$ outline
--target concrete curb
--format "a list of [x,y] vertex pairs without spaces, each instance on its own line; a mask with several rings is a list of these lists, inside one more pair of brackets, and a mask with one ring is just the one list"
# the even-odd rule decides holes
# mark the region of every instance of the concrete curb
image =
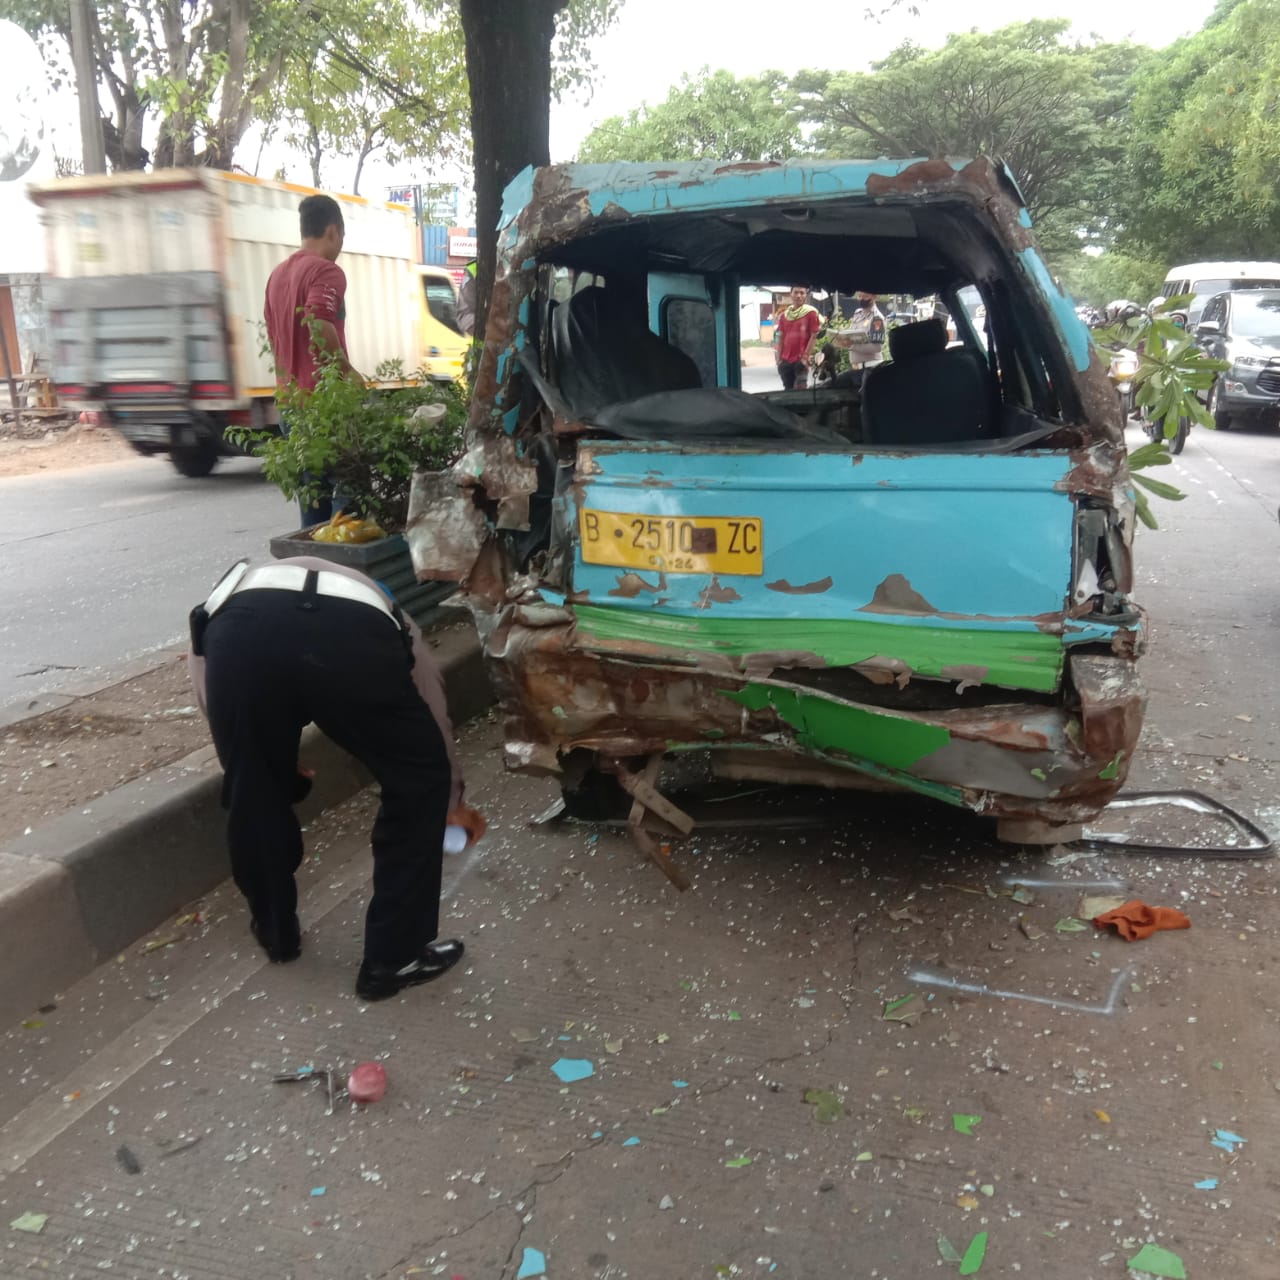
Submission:
[[[220,806],[221,774],[211,745],[95,799],[79,811],[63,814],[0,850],[0,1022],[25,1015],[228,877],[224,812]],[[469,625],[433,633],[435,653],[444,675],[451,717],[457,726],[481,712],[493,701],[475,630]],[[298,812],[305,825],[323,810],[346,800],[373,781],[360,765],[311,726],[303,735],[300,759],[317,773],[315,790]]]

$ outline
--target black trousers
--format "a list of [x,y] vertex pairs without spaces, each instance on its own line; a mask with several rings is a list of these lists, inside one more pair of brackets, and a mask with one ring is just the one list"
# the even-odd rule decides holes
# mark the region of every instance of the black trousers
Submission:
[[292,807],[300,733],[310,721],[369,768],[381,788],[381,805],[372,831],[373,893],[365,921],[365,959],[373,964],[398,968],[410,962],[438,934],[444,834],[451,786],[450,765],[439,726],[411,680],[408,651],[399,628],[381,610],[356,601],[275,589],[238,592],[209,622],[204,640],[209,721],[225,777],[223,799],[228,811],[228,842],[233,876],[262,932],[274,934],[291,922],[298,903],[294,875],[303,858],[302,834]]
[[806,389],[808,384],[808,364],[804,361],[779,361],[777,367],[780,375],[784,390]]

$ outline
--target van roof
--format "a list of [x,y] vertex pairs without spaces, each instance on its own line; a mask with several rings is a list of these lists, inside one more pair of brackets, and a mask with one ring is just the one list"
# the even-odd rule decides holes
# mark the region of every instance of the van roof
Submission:
[[1280,278],[1280,263],[1259,261],[1220,261],[1216,262],[1201,262],[1170,267],[1166,274],[1166,281],[1184,277],[1203,276],[1207,277],[1244,278],[1253,275],[1263,275]]

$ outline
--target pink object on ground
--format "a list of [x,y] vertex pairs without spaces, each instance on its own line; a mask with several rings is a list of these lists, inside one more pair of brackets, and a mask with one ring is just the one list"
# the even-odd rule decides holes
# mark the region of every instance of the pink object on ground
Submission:
[[387,1077],[385,1069],[379,1062],[366,1062],[357,1065],[350,1074],[347,1085],[348,1096],[356,1103],[372,1103],[380,1101],[385,1095],[387,1087]]

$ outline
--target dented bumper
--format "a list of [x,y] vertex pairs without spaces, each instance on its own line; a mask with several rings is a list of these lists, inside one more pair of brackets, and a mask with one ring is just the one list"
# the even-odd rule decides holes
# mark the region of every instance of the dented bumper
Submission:
[[980,706],[947,705],[910,711],[858,696],[877,687],[865,674],[849,669],[834,674],[844,685],[838,692],[812,683],[813,666],[764,666],[723,656],[658,657],[649,646],[620,644],[605,650],[566,608],[540,602],[513,606],[490,618],[485,646],[507,715],[507,766],[518,771],[558,776],[571,753],[586,751],[605,760],[701,749],[724,754],[743,777],[742,752],[753,752],[762,776],[786,776],[781,759],[802,760],[827,772],[809,777],[840,785],[840,774],[855,775],[860,783],[911,790],[992,816],[1036,818],[1049,823],[1075,823],[1097,814],[1120,786],[1140,733],[1145,696],[1131,659],[1094,653],[1066,654],[1063,695],[1050,702],[1000,698]]

